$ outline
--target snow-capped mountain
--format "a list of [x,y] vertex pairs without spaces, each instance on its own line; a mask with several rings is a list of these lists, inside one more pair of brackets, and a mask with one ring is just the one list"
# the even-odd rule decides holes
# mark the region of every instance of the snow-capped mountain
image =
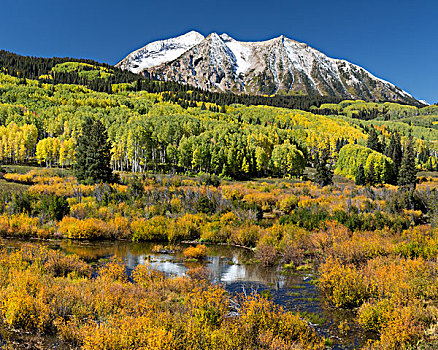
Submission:
[[119,63],[118,67],[159,79],[176,81],[215,91],[230,91],[238,93],[265,94],[269,95],[278,93],[289,94],[315,94],[346,98],[363,99],[369,101],[389,100],[410,103],[417,102],[411,95],[392,84],[376,77],[362,68],[344,60],[330,58],[307,45],[282,36],[267,41],[255,42],[244,42],[238,41],[225,34],[220,35],[213,33],[204,38],[201,34],[193,31],[176,38],[154,42],[132,53]]
[[139,73],[144,70],[173,60],[177,58],[190,49],[201,42],[205,37],[196,31],[192,31],[175,38],[153,42],[131,53],[124,59],[116,65],[122,69],[127,69],[135,73]]

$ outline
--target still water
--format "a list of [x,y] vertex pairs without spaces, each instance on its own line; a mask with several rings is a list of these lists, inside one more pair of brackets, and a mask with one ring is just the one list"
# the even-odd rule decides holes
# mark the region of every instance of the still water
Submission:
[[[364,334],[355,324],[353,311],[347,310],[336,310],[329,307],[322,301],[315,283],[316,279],[316,272],[311,270],[290,273],[283,270],[279,267],[266,268],[250,262],[253,255],[252,251],[240,248],[225,246],[208,246],[208,256],[201,262],[190,262],[184,261],[181,251],[181,247],[158,247],[154,244],[148,243],[118,242],[91,242],[45,241],[37,243],[46,245],[51,248],[61,250],[68,254],[76,254],[89,263],[95,263],[115,256],[123,259],[129,274],[137,265],[148,263],[154,268],[170,276],[183,276],[191,267],[206,266],[210,271],[212,282],[223,284],[227,291],[231,293],[263,293],[271,297],[273,301],[288,310],[302,313],[311,324],[318,332],[331,340],[333,344],[333,349],[352,349],[359,348],[363,345],[366,337],[374,337],[370,334]],[[17,240],[3,240],[1,245],[12,248],[19,247],[25,241]],[[339,327],[339,322],[344,322],[348,327]],[[52,344],[51,348],[58,348]]]

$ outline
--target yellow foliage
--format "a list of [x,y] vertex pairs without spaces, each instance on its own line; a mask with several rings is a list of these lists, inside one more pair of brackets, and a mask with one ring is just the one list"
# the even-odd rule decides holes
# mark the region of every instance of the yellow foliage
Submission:
[[183,255],[185,259],[200,259],[204,258],[207,254],[207,247],[204,245],[198,245],[195,247],[191,247],[187,248],[183,251]]

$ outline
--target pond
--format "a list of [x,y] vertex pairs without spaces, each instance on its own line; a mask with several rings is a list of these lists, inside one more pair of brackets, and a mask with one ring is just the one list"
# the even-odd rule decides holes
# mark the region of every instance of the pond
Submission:
[[[191,268],[202,266],[208,267],[212,283],[221,283],[231,293],[262,293],[287,310],[301,313],[319,333],[330,339],[333,344],[333,349],[352,349],[359,348],[365,344],[365,339],[374,338],[373,334],[366,334],[355,324],[353,311],[347,310],[339,310],[328,307],[321,299],[315,283],[317,275],[314,270],[292,271],[285,271],[278,267],[267,268],[255,263],[251,263],[253,252],[246,249],[228,246],[208,246],[208,256],[203,261],[193,262],[184,261],[181,250],[173,247],[164,247],[149,243],[137,243],[122,241],[87,242],[57,241],[43,241],[38,244],[43,244],[53,249],[59,249],[68,254],[76,254],[87,262],[94,264],[104,259],[108,259],[114,256],[123,259],[129,274],[138,264],[149,263],[152,267],[170,276],[183,276]],[[26,241],[16,240],[2,240],[2,246],[14,248],[22,245]],[[51,342],[50,348],[57,349],[56,343]],[[3,329],[1,333],[7,332]]]

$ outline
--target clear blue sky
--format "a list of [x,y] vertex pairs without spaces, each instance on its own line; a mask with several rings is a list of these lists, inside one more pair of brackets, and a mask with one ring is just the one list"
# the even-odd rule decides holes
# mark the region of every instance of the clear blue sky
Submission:
[[0,47],[20,54],[49,57],[54,56],[88,58],[114,64],[132,51],[149,42],[178,35],[194,29],[206,35],[212,32],[226,33],[239,40],[255,41],[267,39],[283,34],[288,37],[306,43],[332,57],[346,59],[365,68],[377,76],[390,81],[407,91],[418,99],[424,99],[431,103],[438,103],[438,1],[378,0],[300,0],[254,0],[250,1],[228,0],[185,0],[143,0],[1,0]]

